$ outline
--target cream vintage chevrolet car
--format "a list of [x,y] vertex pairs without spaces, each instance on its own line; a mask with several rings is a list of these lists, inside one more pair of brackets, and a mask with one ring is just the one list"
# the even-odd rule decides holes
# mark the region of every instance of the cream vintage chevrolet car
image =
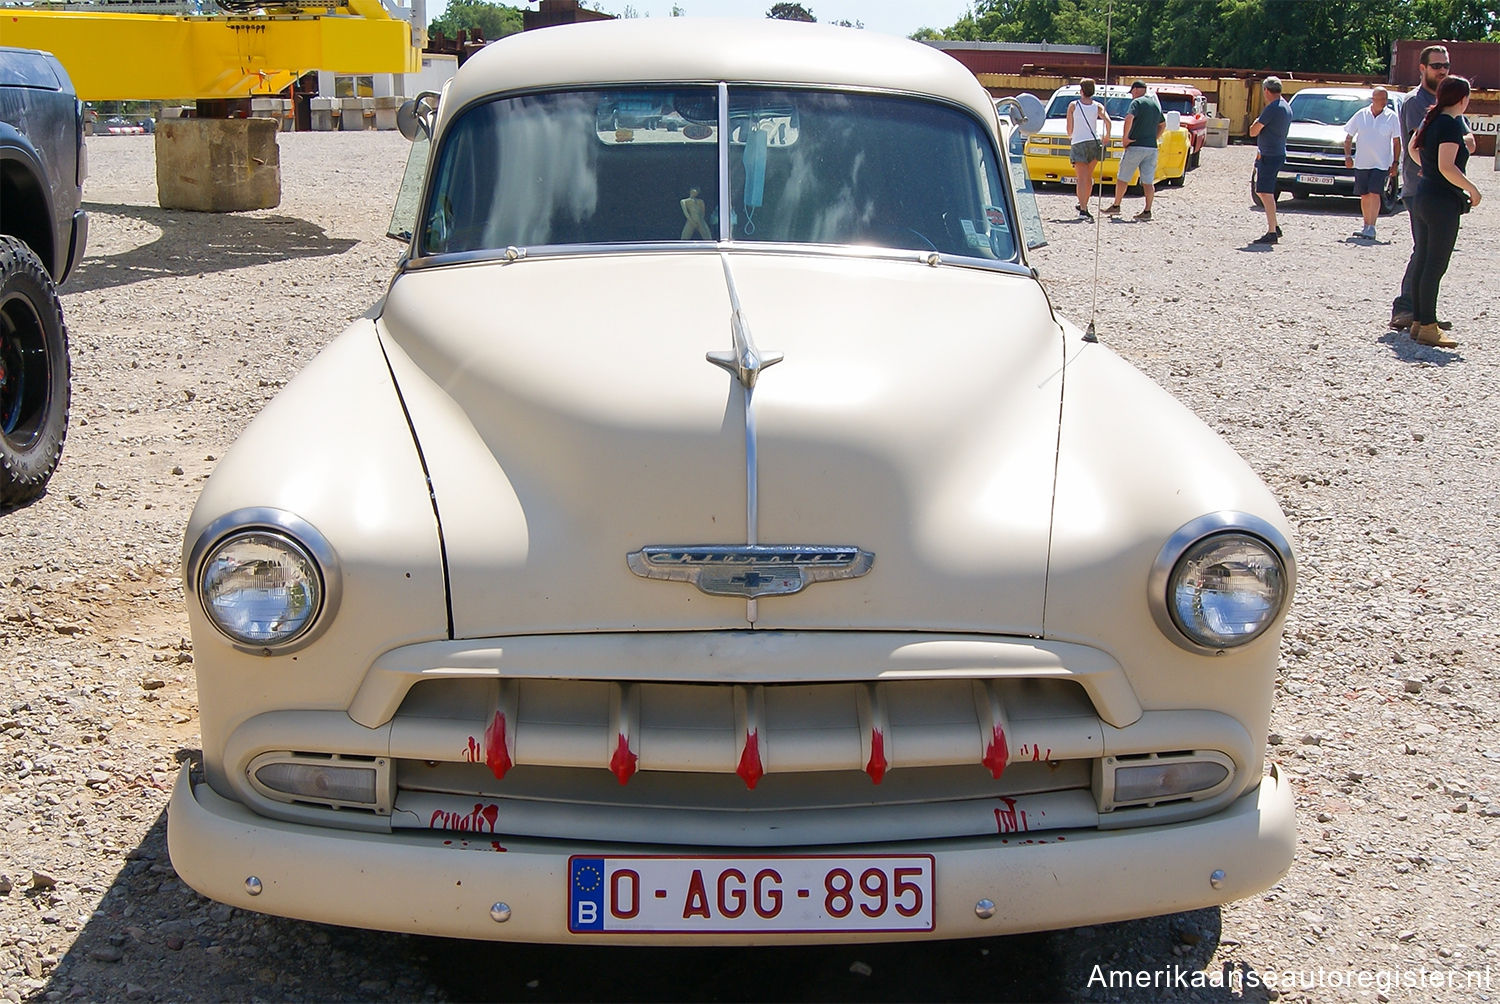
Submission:
[[204,895],[245,909],[347,925],[458,937],[548,942],[723,944],[973,937],[1143,916],[1222,903],[1267,888],[1288,869],[1295,840],[1291,790],[1263,755],[1282,625],[1295,576],[1285,519],[1263,483],[1209,429],[1138,372],[1055,314],[1026,258],[1024,169],[1005,160],[1011,126],[969,72],[941,52],[904,40],[822,25],[653,19],[548,28],[491,44],[403,120],[418,137],[397,230],[411,229],[409,251],[383,299],[312,362],[245,432],[206,485],[186,533],[185,560],[201,710],[202,764],[182,774],[170,807],[169,846],[177,873]]

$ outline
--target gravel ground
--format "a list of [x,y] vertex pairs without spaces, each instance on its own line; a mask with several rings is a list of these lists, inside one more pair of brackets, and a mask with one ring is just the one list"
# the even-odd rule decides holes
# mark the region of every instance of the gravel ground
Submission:
[[1496,746],[1500,424],[1495,276],[1500,275],[1500,177],[1483,157],[1470,164],[1487,201],[1466,220],[1441,302],[1462,344],[1456,352],[1422,348],[1382,327],[1411,243],[1405,216],[1382,218],[1378,243],[1353,240],[1354,201],[1282,202],[1283,243],[1270,251],[1250,247],[1264,220],[1248,208],[1249,149],[1208,150],[1183,189],[1162,189],[1153,222],[1078,222],[1065,190],[1039,196],[1051,244],[1032,255],[1057,306],[1204,415],[1269,482],[1296,528],[1302,579],[1286,633],[1270,754],[1293,775],[1299,810],[1299,854],[1288,877],[1262,896],[1215,910],[1025,937],[922,946],[697,952],[515,948],[361,932],[250,915],[200,898],[176,879],[164,849],[165,809],[178,764],[198,751],[195,692],[179,574],[181,532],[201,483],[250,417],[332,337],[378,297],[401,248],[382,237],[407,147],[395,133],[283,135],[283,202],[277,210],[216,217],[156,209],[151,138],[93,137],[86,195],[93,221],[89,255],[63,295],[74,355],[74,417],[60,468],[43,500],[0,518],[0,999],[186,1000],[587,999],[1470,1000],[1500,997],[1488,980],[1500,868],[1491,845],[1500,833],[1500,750]]

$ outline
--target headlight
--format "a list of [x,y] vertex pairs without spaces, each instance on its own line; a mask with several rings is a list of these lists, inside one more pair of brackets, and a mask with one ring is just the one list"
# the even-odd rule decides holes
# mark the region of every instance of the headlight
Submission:
[[1179,644],[1194,650],[1219,651],[1249,643],[1264,633],[1283,611],[1291,595],[1294,572],[1291,551],[1282,535],[1266,521],[1240,513],[1217,513],[1192,522],[1173,535],[1159,557],[1151,577],[1151,607],[1160,627]]
[[222,518],[205,532],[186,566],[195,570],[193,584],[203,610],[215,628],[240,647],[260,652],[286,650],[310,639],[318,626],[329,618],[333,606],[329,580],[334,557],[324,540],[309,525],[290,514],[275,510],[247,510]]

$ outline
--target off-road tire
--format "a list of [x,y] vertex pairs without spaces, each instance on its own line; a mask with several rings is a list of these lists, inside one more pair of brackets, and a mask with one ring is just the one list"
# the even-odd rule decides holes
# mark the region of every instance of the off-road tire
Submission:
[[0,508],[8,508],[28,502],[42,494],[59,460],[68,425],[71,391],[67,336],[56,287],[45,267],[27,245],[14,237],[0,236]]

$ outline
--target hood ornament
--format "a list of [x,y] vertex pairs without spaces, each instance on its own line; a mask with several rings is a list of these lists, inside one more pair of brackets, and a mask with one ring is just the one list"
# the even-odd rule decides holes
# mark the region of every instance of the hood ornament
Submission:
[[853,546],[749,545],[649,546],[626,555],[630,570],[643,578],[690,582],[705,594],[748,598],[796,594],[813,582],[861,577],[872,568],[874,554]]
[[706,360],[732,374],[747,391],[753,389],[761,371],[781,361],[785,357],[779,352],[761,352],[754,343],[742,311],[727,255],[721,255],[732,311],[731,316],[732,352],[714,351],[706,353]]
[[758,543],[758,435],[755,422],[754,389],[761,372],[784,359],[781,352],[762,352],[754,343],[740,304],[728,254],[720,253],[731,309],[732,351],[708,351],[706,360],[732,374],[742,389],[745,429],[747,543],[743,545],[652,545],[627,554],[627,565],[634,574],[649,579],[690,582],[705,594],[745,598],[747,620],[753,625],[758,617],[757,598],[764,596],[783,596],[797,593],[813,582],[861,577],[872,569],[874,554],[853,546],[800,545],[767,545]]

